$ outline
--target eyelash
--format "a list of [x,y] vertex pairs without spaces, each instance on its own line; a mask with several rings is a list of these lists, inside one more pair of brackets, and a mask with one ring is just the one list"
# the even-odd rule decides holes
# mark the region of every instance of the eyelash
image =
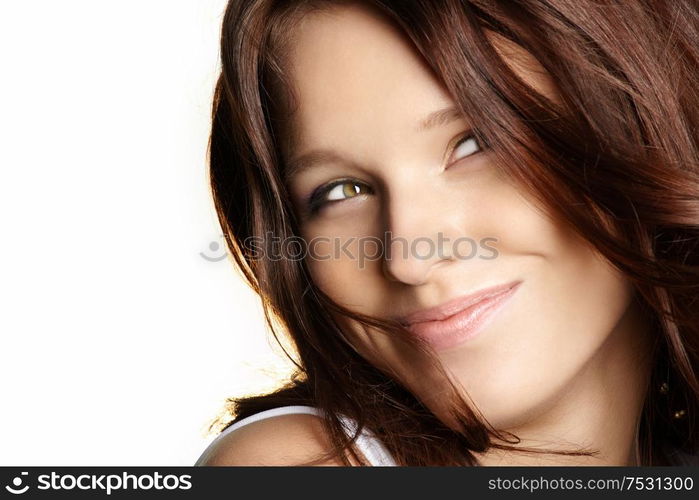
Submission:
[[[316,188],[308,198],[307,202],[308,210],[311,215],[315,215],[321,208],[327,204],[344,201],[345,200],[337,200],[325,201],[321,198],[336,187],[345,184],[354,183],[352,184],[368,188],[369,194],[373,193],[371,187],[364,183],[351,178],[341,178]],[[461,136],[449,150],[449,156],[452,156],[458,147],[470,139],[474,139],[477,144],[478,150],[462,158],[455,160],[451,164],[457,163],[463,159],[473,156],[483,151],[486,146],[482,144],[473,132],[469,131]]]

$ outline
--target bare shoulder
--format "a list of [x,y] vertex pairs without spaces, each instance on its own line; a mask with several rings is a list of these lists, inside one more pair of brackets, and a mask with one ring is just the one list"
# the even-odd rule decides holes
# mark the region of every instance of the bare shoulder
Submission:
[[[243,426],[226,434],[216,441],[199,464],[205,466],[251,466],[260,465],[279,466],[300,465],[315,460],[332,449],[331,442],[322,425],[322,417],[306,414],[285,414],[263,419]],[[339,458],[331,458],[318,463],[317,465],[336,466],[343,465]]]

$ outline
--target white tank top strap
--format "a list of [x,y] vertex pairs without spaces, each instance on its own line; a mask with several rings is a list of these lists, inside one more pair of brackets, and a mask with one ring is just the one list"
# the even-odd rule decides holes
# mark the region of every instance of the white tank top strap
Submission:
[[[292,405],[265,410],[244,418],[228,427],[213,440],[195,463],[195,467],[201,464],[218,441],[228,434],[248,424],[261,420],[287,414],[309,414],[325,418],[323,411],[316,407],[303,405]],[[357,448],[366,458],[372,466],[393,466],[397,465],[392,457],[381,441],[370,431],[364,428],[355,442]],[[340,419],[348,436],[353,436],[357,426],[353,420],[340,415]]]
[[[364,427],[355,442],[356,446],[372,466],[397,466],[394,459],[384,445],[370,430]],[[352,436],[356,433],[357,425],[355,421],[340,414],[340,419],[348,436]]]

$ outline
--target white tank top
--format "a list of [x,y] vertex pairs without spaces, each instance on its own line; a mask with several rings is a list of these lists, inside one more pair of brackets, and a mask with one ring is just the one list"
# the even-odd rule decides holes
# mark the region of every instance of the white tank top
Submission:
[[[231,425],[218,435],[208,446],[194,465],[199,466],[207,459],[220,439],[232,432],[248,424],[264,419],[286,414],[309,414],[324,417],[322,411],[317,407],[299,405],[279,407],[257,413],[243,419]],[[355,443],[356,448],[363,454],[372,466],[396,466],[395,461],[383,444],[372,432],[364,428]],[[339,416],[348,436],[353,436],[356,429],[356,423],[347,417]]]

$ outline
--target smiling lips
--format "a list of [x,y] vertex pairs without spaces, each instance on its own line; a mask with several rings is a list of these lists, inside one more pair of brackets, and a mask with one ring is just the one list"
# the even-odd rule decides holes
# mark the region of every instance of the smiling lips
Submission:
[[517,281],[481,290],[473,294],[463,296],[436,307],[416,312],[401,319],[401,323],[417,336],[425,340],[436,350],[448,349],[476,336],[507,303],[516,292],[522,281]]

